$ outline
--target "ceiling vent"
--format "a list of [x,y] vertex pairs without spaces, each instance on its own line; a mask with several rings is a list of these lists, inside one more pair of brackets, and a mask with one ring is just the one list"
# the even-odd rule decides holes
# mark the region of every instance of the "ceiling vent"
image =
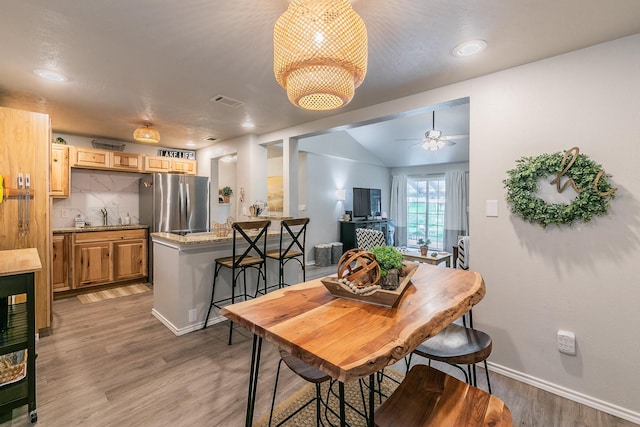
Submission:
[[118,141],[99,139],[93,139],[92,144],[93,148],[108,150],[115,151],[119,151],[121,152],[125,150],[126,144],[122,142]]
[[217,140],[217,138],[213,136],[207,136],[209,137],[205,137],[204,140],[209,141],[213,141]]
[[235,99],[222,95],[217,95],[211,98],[210,97],[210,102],[221,104],[225,105],[230,107],[237,108],[244,104],[244,102]]

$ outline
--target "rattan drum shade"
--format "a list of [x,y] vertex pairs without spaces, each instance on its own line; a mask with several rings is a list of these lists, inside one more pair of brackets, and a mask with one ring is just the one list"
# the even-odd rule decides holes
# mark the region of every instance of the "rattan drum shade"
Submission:
[[363,21],[352,8],[348,0],[291,0],[287,11],[277,20],[274,30],[274,74],[279,84],[286,89],[289,100],[295,105],[308,110],[328,110],[341,107],[349,103],[353,97],[355,89],[363,82],[367,69],[367,32]]
[[160,134],[155,128],[151,127],[147,124],[146,126],[140,127],[135,130],[133,135],[135,140],[140,142],[151,143],[158,143],[160,140]]

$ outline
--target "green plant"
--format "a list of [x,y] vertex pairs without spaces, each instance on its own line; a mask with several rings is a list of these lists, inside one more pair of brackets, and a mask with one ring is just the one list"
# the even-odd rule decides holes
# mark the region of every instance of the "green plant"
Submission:
[[[578,154],[568,158],[566,153],[559,152],[550,154],[544,154],[534,157],[524,157],[518,160],[514,169],[507,171],[507,178],[502,182],[507,191],[506,199],[511,211],[526,221],[539,224],[544,228],[551,224],[570,224],[576,221],[588,222],[595,216],[604,215],[608,210],[615,191],[606,179],[606,175],[600,176],[603,172],[601,166],[583,154]],[[560,172],[564,177],[564,182],[570,180],[581,191],[569,204],[561,203],[549,203],[537,196],[539,188],[539,181],[543,178],[551,179]],[[569,158],[573,162],[568,169],[565,164]]]
[[427,246],[431,243],[430,239],[427,239],[426,242],[423,238],[419,238],[417,242],[419,246]]
[[227,197],[232,195],[233,194],[233,190],[229,186],[225,186],[222,190],[222,195]]
[[376,246],[371,249],[371,251],[375,256],[381,270],[381,274],[383,277],[386,276],[388,271],[392,269],[401,269],[403,265],[403,255],[399,250],[392,246]]

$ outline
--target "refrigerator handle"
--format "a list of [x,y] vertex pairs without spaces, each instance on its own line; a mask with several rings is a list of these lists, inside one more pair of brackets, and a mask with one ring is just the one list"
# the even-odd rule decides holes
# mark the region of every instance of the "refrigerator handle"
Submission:
[[186,220],[185,222],[186,214],[184,208],[185,199],[184,188],[184,183],[180,181],[179,184],[179,215],[180,229],[183,230],[186,228],[185,226]]
[[191,208],[190,193],[189,184],[188,182],[184,184],[185,188],[185,221],[186,225],[185,229],[191,229],[190,218],[189,219],[191,212]]

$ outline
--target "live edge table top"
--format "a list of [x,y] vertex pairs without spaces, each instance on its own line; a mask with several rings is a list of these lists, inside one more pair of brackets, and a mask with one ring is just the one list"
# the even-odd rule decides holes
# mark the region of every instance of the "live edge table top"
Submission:
[[396,362],[411,352],[422,342],[438,333],[441,329],[466,312],[483,298],[485,293],[484,281],[479,273],[421,264],[412,278],[412,284],[405,292],[396,307],[390,308],[332,296],[319,279],[284,288],[254,299],[228,306],[222,309],[222,315],[281,348],[343,382],[366,376]]

